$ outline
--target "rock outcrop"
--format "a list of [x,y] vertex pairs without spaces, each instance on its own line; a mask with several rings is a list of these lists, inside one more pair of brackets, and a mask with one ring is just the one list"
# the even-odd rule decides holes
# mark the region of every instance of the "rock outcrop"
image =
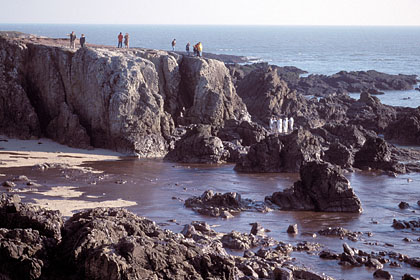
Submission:
[[391,155],[391,150],[389,146],[386,141],[381,138],[368,138],[368,139],[363,146],[355,155],[354,162],[354,166],[358,168],[365,169],[369,168],[382,170],[400,173],[405,173],[406,171],[404,165],[396,161],[392,160]]
[[301,180],[295,183],[292,187],[281,192],[275,192],[272,196],[266,197],[266,200],[277,205],[284,210],[306,210],[332,212],[353,212],[358,213],[362,212],[361,202],[352,189],[348,180],[341,173],[340,168],[335,167],[328,163],[313,161],[302,165],[300,172]]
[[167,154],[166,158],[177,162],[194,163],[218,163],[225,162],[230,154],[225,149],[222,140],[216,136],[212,136],[212,128],[208,125],[197,125],[189,128],[185,134],[177,141],[173,150]]
[[0,194],[0,255],[0,278],[16,280],[25,279],[37,279],[49,269],[51,268],[54,255],[54,249],[61,240],[61,230],[63,226],[63,221],[59,212],[42,209],[38,207],[22,203],[17,195],[10,196],[5,194]]
[[271,135],[258,143],[251,146],[247,155],[239,159],[234,169],[241,172],[297,172],[303,163],[320,159],[322,151],[318,138],[312,135],[310,131],[302,129],[298,129],[287,135],[283,135],[279,136],[275,135]]
[[[193,222],[185,227],[180,235],[160,228],[152,221],[135,215],[126,210],[114,208],[100,208],[85,210],[76,214],[64,223],[63,229],[56,232],[60,238],[48,237],[48,231],[37,230],[30,227],[46,228],[58,221],[57,229],[61,229],[62,223],[59,213],[40,209],[36,210],[30,206],[19,202],[16,196],[1,195],[0,202],[1,221],[8,220],[8,215],[21,211],[14,224],[8,223],[9,228],[4,228],[5,224],[0,225],[0,278],[13,280],[40,279],[90,279],[217,279],[224,280],[245,279],[252,275],[257,278],[273,279],[282,271],[288,271],[300,279],[332,279],[292,264],[292,260],[289,255],[293,250],[307,250],[301,246],[295,249],[292,245],[279,242],[263,234],[251,234],[235,232],[225,234],[216,232],[205,222]],[[228,254],[224,248],[233,248],[239,250],[255,247],[272,247],[278,245],[274,248],[261,248],[255,253],[246,250],[243,257]],[[29,221],[34,213],[39,214],[37,222],[25,223],[25,217]],[[223,204],[231,204],[228,198]],[[38,222],[45,225],[39,227]]]
[[46,136],[61,143],[79,147],[93,146],[107,148],[127,153],[135,153],[142,157],[163,157],[168,152],[176,124],[202,123],[221,126],[225,120],[232,119],[249,118],[246,107],[236,92],[227,69],[221,61],[191,57],[187,58],[173,53],[138,49],[122,50],[106,47],[82,48],[76,51],[65,48],[36,43],[24,37],[11,37],[1,33],[0,38],[0,82],[0,133],[24,138]]

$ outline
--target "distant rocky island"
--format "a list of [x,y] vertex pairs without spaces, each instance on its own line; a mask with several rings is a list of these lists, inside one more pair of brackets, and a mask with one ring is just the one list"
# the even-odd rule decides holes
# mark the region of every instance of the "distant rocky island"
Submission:
[[[44,136],[66,145],[83,148],[104,148],[144,158],[164,158],[171,161],[193,163],[234,163],[237,172],[299,172],[301,178],[290,189],[267,196],[263,206],[291,210],[362,212],[361,202],[343,175],[343,171],[376,170],[392,176],[409,172],[420,172],[420,152],[395,146],[391,142],[420,146],[420,108],[393,107],[382,104],[375,95],[387,90],[411,90],[419,81],[415,75],[391,75],[374,71],[340,72],[331,76],[321,75],[302,76],[304,71],[295,67],[279,67],[265,63],[247,64],[245,59],[206,54],[203,58],[172,52],[136,48],[126,49],[92,45],[74,50],[67,48],[66,40],[40,37],[14,32],[0,32],[0,134],[26,139]],[[239,273],[244,276],[252,273],[249,267],[217,248],[216,235],[203,225],[189,225],[183,234],[206,242],[198,244],[157,228],[153,223],[123,210],[107,209],[86,211],[75,215],[64,224],[57,213],[42,212],[52,220],[40,221],[34,215],[28,219],[18,198],[3,195],[0,213],[8,222],[1,225],[0,236],[7,236],[7,230],[12,231],[18,242],[26,238],[28,242],[44,244],[39,253],[41,257],[32,257],[28,268],[24,262],[10,261],[18,271],[23,266],[33,279],[40,278],[43,259],[51,249],[56,254],[61,247],[68,261],[87,279],[136,279],[230,279]],[[299,268],[268,265],[266,253],[283,260],[291,249],[280,244],[276,250],[261,252],[265,257],[265,262],[254,256],[254,265],[273,279],[330,279]],[[235,204],[234,211],[248,207],[235,196],[215,197],[205,192],[201,198],[191,202],[190,206],[209,214],[229,215],[229,205]],[[295,118],[295,129],[287,133],[272,133],[268,126],[271,116]],[[102,236],[104,244],[97,244],[97,239],[85,233],[91,230],[89,222],[100,236],[109,229],[112,236]],[[107,264],[110,273],[120,273],[123,277],[104,275],[98,263]],[[359,100],[349,98],[348,92],[360,92]],[[28,228],[37,229],[42,235],[26,232]],[[57,223],[62,232],[56,232],[50,222]],[[237,236],[223,238],[231,240],[245,239]],[[20,258],[15,251],[8,258]],[[176,260],[170,257],[173,251],[177,252]],[[25,231],[17,230],[26,222]],[[204,210],[207,204],[212,206],[211,211]],[[15,224],[10,217],[19,218]],[[114,250],[118,255],[107,254]],[[183,278],[188,271],[190,278]]]

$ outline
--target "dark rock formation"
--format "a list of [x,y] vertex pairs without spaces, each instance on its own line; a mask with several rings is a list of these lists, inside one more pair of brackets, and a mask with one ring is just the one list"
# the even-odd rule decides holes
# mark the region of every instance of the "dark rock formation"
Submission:
[[218,130],[217,135],[220,138],[224,141],[239,141],[244,146],[250,146],[259,142],[265,138],[269,133],[261,126],[255,123],[246,121],[229,120],[225,122],[223,127]]
[[[0,228],[0,258],[0,278],[5,279],[125,279],[219,279],[223,280],[244,279],[252,275],[258,278],[272,279],[281,272],[289,271],[296,279],[333,279],[293,265],[289,254],[294,250],[310,250],[310,245],[298,245],[296,249],[289,244],[280,243],[266,236],[234,232],[226,234],[217,233],[205,222],[194,222],[186,226],[181,234],[175,234],[170,231],[161,229],[152,221],[135,215],[123,209],[107,208],[97,208],[77,213],[66,222],[59,238],[61,242],[57,244],[57,239],[43,235],[40,231],[30,228]],[[30,207],[21,203],[13,196],[1,196],[1,214],[9,213],[18,206],[29,211],[21,211],[22,218],[27,212],[31,218]],[[242,257],[227,254],[222,246],[239,249],[258,246],[270,248],[261,248],[254,253],[248,252]],[[40,221],[50,225],[55,216],[50,218],[41,212],[37,213],[43,217]],[[20,226],[16,223],[9,226]],[[21,222],[22,227],[27,225]]]
[[312,135],[308,130],[298,129],[287,135],[280,136],[272,135],[256,144],[252,145],[247,155],[239,160],[234,169],[241,172],[296,172],[302,164],[306,162],[320,159],[321,155],[321,147],[318,138]]
[[185,206],[191,208],[195,211],[201,214],[216,217],[220,216],[226,218],[233,214],[237,214],[242,211],[248,210],[264,212],[267,212],[267,207],[263,204],[265,203],[253,201],[249,199],[242,199],[240,194],[233,192],[224,193],[224,194],[219,193],[215,193],[211,190],[206,190],[202,195],[198,197],[194,197],[190,198],[185,201]]
[[237,274],[233,260],[210,252],[206,253],[193,244],[186,243],[183,239],[172,233],[158,228],[154,222],[137,216],[125,210],[97,208],[76,214],[67,222],[63,236],[63,255],[79,275],[86,279],[173,279],[188,278],[201,279],[214,277],[220,279],[234,279],[234,275]]
[[396,229],[409,229],[420,228],[420,219],[418,220],[412,220],[408,221],[402,220],[398,220],[394,219],[393,222],[392,227],[394,227]]
[[[225,120],[249,117],[245,106],[236,92],[227,69],[223,62],[211,59],[187,58],[174,53],[137,49],[131,49],[125,52],[106,47],[83,48],[76,51],[65,48],[36,43],[24,36],[14,37],[0,33],[0,40],[0,89],[0,132],[8,135],[26,138],[44,135],[64,144],[80,147],[90,146],[108,148],[127,153],[135,153],[142,157],[162,157],[167,153],[171,136],[174,132],[175,124],[180,119],[184,124],[197,123],[222,125]],[[183,107],[185,108],[182,118],[179,118]]]
[[353,165],[354,157],[353,159],[353,154],[347,147],[343,145],[338,142],[334,142],[336,143],[331,144],[329,148],[325,153],[323,159],[335,165],[337,165],[341,167],[342,168],[349,168]]
[[292,89],[296,89],[300,93],[317,96],[325,96],[332,93],[344,93],[369,91],[370,94],[379,94],[385,90],[407,90],[412,89],[417,83],[415,75],[390,75],[372,70],[367,71],[351,71],[353,72],[342,71],[330,76],[322,75],[310,75],[307,77],[301,77],[296,85],[289,81],[289,85]]
[[389,124],[389,125],[385,131],[385,139],[390,140],[403,144],[420,145],[420,108],[414,109],[405,108],[403,112],[403,110],[398,114],[398,118],[393,122]]
[[208,125],[197,125],[199,126],[194,126],[188,129],[186,133],[181,139],[177,141],[174,148],[165,158],[179,162],[200,163],[217,163],[224,162],[228,157],[227,151],[225,151],[223,143],[221,139],[212,135],[211,127]]
[[61,214],[57,211],[48,210],[22,203],[18,195],[9,196],[9,195],[2,193],[0,196],[0,228],[15,229],[13,228],[26,229],[32,229],[37,230],[39,234],[59,241],[61,238],[61,229],[63,225]]
[[19,196],[15,195],[11,196],[4,194],[0,194],[0,256],[0,278],[5,279],[38,279],[51,266],[53,254],[53,250],[61,239],[61,229],[64,224],[58,211],[53,211],[47,210],[21,203]]
[[358,213],[362,212],[361,203],[351,187],[349,182],[341,173],[341,169],[328,163],[314,161],[303,164],[300,170],[300,174],[301,180],[295,183],[292,187],[281,192],[275,192],[272,196],[266,197],[266,200],[278,205],[282,210],[310,210],[332,212],[354,212]]
[[406,171],[404,165],[397,162],[391,159],[391,151],[389,146],[386,141],[381,138],[369,138],[365,143],[361,149],[355,154],[354,163],[354,167],[365,169],[369,168],[376,169],[385,170],[400,173],[405,173]]

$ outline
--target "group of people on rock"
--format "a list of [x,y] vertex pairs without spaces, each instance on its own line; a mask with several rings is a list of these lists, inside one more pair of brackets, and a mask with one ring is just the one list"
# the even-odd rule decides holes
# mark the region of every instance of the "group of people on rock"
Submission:
[[[202,52],[203,46],[201,42],[199,42],[193,46],[193,50],[194,56],[197,56],[202,57]],[[190,42],[188,42],[185,49],[187,53],[188,56],[190,56],[190,49],[191,45]],[[172,50],[175,51],[176,41],[176,39],[173,39],[171,44],[172,46]]]
[[[74,49],[76,46],[75,47],[77,37],[76,36],[75,32],[73,31],[69,34],[68,34],[70,38],[70,48]],[[85,34],[81,34],[81,36],[79,40],[80,46],[83,48],[85,45],[86,39],[84,35]]]
[[[202,51],[203,47],[201,42],[199,42],[193,46],[193,50],[194,56],[197,56],[202,57]],[[185,49],[187,53],[188,56],[190,56],[190,49],[191,45],[189,41],[186,45]],[[176,42],[176,38],[175,40],[174,38],[171,44],[172,46],[172,50],[175,51]]]
[[293,117],[287,118],[289,117],[286,117],[283,119],[275,116],[270,118],[269,125],[271,133],[282,134],[282,133],[287,134],[290,130],[290,132],[293,131],[294,127],[294,121]]
[[127,33],[126,32],[124,36],[121,31],[118,36],[118,44],[117,48],[122,48],[123,44],[123,39],[124,41],[124,48],[129,48],[129,34]]
[[[126,32],[124,36],[121,31],[118,35],[118,43],[117,48],[122,48],[124,42],[124,48],[129,48],[129,34],[127,33]],[[201,42],[199,42],[193,46],[193,50],[194,56],[202,57],[202,54],[203,46]],[[69,34],[70,40],[70,48],[75,48],[75,43],[77,38],[75,32],[73,31]],[[85,47],[86,39],[83,33],[79,39],[80,45],[83,49],[84,45]],[[188,56],[190,56],[190,43],[188,42],[186,46],[186,51]],[[173,39],[171,44],[172,46],[172,50],[175,51],[176,43],[176,39]]]

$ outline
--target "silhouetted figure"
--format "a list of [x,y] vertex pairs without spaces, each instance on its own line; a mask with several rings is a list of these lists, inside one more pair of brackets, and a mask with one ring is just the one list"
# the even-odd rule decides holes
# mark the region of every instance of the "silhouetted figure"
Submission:
[[124,37],[124,42],[125,48],[129,48],[129,35],[127,32]]
[[118,36],[118,44],[117,48],[122,48],[123,37],[124,37],[121,31]]
[[81,48],[84,48],[85,44],[85,42],[86,38],[85,38],[84,34],[81,34],[80,40],[79,40]]
[[176,39],[173,39],[172,44],[171,42],[172,46],[172,50],[175,51],[176,41]]
[[70,38],[70,48],[75,48],[75,45],[76,35],[74,31],[71,31],[73,32],[69,34]]

